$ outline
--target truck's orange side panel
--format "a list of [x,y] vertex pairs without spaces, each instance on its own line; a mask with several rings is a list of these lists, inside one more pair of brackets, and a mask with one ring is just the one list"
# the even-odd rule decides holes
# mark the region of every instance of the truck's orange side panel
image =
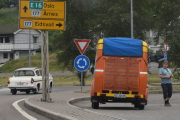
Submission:
[[95,74],[94,79],[95,77],[94,86],[94,92],[99,93],[97,92],[101,93],[103,88],[102,83],[103,83],[104,69],[104,62],[102,54],[103,50],[99,49],[98,48],[97,53],[96,66],[95,70],[94,74],[95,72],[94,76]]

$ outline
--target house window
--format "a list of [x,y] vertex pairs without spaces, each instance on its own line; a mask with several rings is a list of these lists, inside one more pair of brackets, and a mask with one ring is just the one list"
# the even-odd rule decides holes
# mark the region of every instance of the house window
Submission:
[[10,42],[9,37],[5,37],[5,43],[9,43]]
[[38,37],[35,37],[34,35],[33,39],[33,43],[37,43]]
[[157,35],[157,31],[155,30],[150,30],[150,37],[156,37]]
[[8,59],[8,53],[3,53],[3,57],[4,59]]
[[0,43],[3,43],[3,37],[0,37]]
[[13,59],[14,58],[14,54],[12,53],[10,53],[10,59]]

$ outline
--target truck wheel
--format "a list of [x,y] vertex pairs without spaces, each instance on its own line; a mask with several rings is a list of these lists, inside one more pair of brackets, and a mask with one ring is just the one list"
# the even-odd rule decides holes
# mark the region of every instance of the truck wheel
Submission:
[[35,88],[34,93],[35,94],[39,93],[40,89],[40,87],[38,83],[37,88]]
[[139,104],[135,103],[134,106],[134,108],[139,108]]
[[30,90],[26,90],[26,94],[30,94]]
[[98,109],[99,107],[99,103],[97,102],[92,102],[92,108],[94,109]]
[[139,110],[144,110],[144,105],[139,105]]
[[16,96],[17,90],[11,90],[11,92],[14,96],[15,94]]

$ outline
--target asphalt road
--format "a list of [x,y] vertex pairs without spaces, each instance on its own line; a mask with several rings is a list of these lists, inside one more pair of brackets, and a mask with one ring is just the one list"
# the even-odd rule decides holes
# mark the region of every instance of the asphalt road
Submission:
[[164,107],[164,104],[163,99],[161,94],[151,94],[149,95],[148,104],[145,108],[146,109],[142,110],[135,109],[133,105],[129,103],[114,103],[100,104],[100,108],[98,109],[93,109],[92,110],[90,101],[82,101],[75,104],[74,104],[75,106],[90,110],[107,115],[112,116],[119,118],[122,118],[128,120],[180,120],[180,94],[179,93],[173,94],[171,101],[172,107]]
[[[12,104],[16,101],[18,100],[27,98],[31,96],[32,96],[36,95],[32,93],[28,95],[23,92],[17,92],[16,96],[11,94],[9,89],[7,88],[2,88],[4,89],[0,89],[0,120],[27,120],[27,118],[26,118],[19,113],[13,106]],[[42,116],[25,108],[23,104],[24,104],[24,101],[23,101],[18,104],[21,108],[23,110],[30,115],[38,119],[39,120],[49,120],[49,119]],[[79,86],[69,87],[59,86],[57,87],[53,87],[53,92],[69,91],[76,90],[80,90],[80,87]],[[84,91],[86,89],[90,89],[90,87],[83,87]]]

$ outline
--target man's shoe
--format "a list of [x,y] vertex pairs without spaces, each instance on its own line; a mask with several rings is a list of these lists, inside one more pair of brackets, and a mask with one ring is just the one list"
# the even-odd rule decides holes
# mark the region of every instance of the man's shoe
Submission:
[[165,107],[169,107],[173,106],[169,103],[165,104]]

